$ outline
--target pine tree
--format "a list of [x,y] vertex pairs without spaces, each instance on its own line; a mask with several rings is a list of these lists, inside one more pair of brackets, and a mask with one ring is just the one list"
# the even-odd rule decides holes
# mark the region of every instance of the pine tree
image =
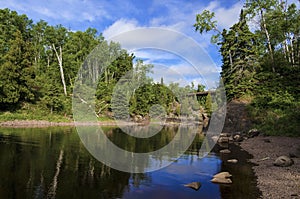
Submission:
[[259,66],[256,46],[255,35],[250,31],[246,21],[243,10],[240,15],[240,19],[239,22],[232,26],[228,32],[225,29],[222,34],[223,38],[220,49],[223,59],[222,71],[221,75],[223,79],[226,91],[229,98],[239,97],[244,95],[251,94],[252,90],[254,89],[255,83],[254,75],[256,70]]

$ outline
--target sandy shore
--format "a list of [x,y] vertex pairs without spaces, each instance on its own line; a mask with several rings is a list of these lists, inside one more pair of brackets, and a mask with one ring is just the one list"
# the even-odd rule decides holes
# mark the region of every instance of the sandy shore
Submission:
[[[250,161],[258,165],[253,167],[255,174],[257,177],[257,187],[261,190],[262,194],[262,198],[267,199],[279,199],[300,198],[300,138],[282,137],[273,137],[271,136],[267,137],[260,136],[246,140],[241,143],[241,147],[248,152],[254,156]],[[277,157],[284,155],[288,156],[293,154],[294,165],[287,167],[277,167],[273,165],[273,164]]]

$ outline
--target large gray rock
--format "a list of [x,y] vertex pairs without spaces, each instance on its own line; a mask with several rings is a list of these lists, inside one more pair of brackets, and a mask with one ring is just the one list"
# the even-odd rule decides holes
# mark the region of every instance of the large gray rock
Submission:
[[274,162],[274,165],[277,166],[282,167],[286,167],[290,166],[294,164],[294,161],[290,158],[286,156],[282,156],[278,157]]

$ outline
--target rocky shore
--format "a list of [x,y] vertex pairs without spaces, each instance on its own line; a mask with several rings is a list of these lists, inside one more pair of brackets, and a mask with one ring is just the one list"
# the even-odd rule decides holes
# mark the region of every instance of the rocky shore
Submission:
[[[259,136],[257,137],[251,138],[241,142],[241,147],[252,155],[254,156],[250,161],[256,165],[258,165],[253,167],[255,174],[257,177],[257,187],[261,190],[262,194],[262,198],[267,199],[277,199],[300,198],[300,138],[282,137],[272,137]],[[294,162],[291,166],[281,167],[274,165],[276,159],[281,156],[286,156],[291,158]]]
[[[246,102],[238,101],[232,101],[227,104],[227,114],[223,133],[230,135],[235,144],[240,145],[243,149],[254,157],[248,161],[254,163],[253,169],[254,173],[257,178],[257,186],[261,193],[260,198],[267,199],[289,199],[300,198],[300,137],[297,138],[293,137],[283,137],[265,136],[263,132],[255,133],[250,135],[246,133],[251,129],[251,121],[247,114],[246,108],[247,104]],[[285,166],[286,160],[282,161],[282,166],[275,165],[278,158],[283,156],[291,162]]]

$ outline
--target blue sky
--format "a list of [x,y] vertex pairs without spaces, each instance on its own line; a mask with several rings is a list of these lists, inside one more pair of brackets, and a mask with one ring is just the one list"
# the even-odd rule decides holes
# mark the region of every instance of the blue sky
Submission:
[[[196,14],[208,9],[215,12],[219,29],[228,28],[238,20],[239,13],[244,1],[234,0],[136,0],[39,0],[0,0],[0,8],[8,8],[12,10],[16,10],[19,14],[25,14],[36,22],[42,19],[46,21],[51,25],[61,24],[66,27],[72,30],[84,30],[91,26],[101,32],[107,39],[127,31],[134,30],[137,28],[147,28],[151,27],[162,28],[174,31],[181,33],[197,42],[208,54],[211,58],[214,64],[209,66],[204,64],[206,72],[195,72],[187,61],[169,52],[164,52],[160,50],[137,50],[136,55],[144,60],[148,63],[156,64],[160,68],[170,69],[185,77],[185,82],[205,83],[209,89],[217,80],[217,75],[220,70],[221,57],[216,46],[210,44],[210,34],[201,35],[195,31],[193,26]],[[165,76],[172,75],[165,71]],[[173,37],[175,44],[178,38]],[[187,51],[193,51],[186,46]],[[158,73],[162,70],[154,70]],[[179,78],[173,77],[174,80]]]

